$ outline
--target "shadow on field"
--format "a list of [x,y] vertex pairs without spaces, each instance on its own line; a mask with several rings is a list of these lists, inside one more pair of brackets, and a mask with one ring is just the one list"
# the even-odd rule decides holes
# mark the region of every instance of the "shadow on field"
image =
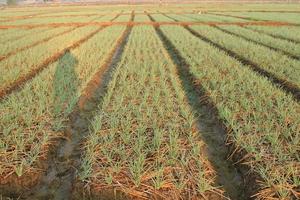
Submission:
[[[106,95],[108,85],[120,59],[127,41],[131,27],[125,31],[123,36],[106,60],[104,66],[101,66],[88,83],[83,92],[79,91],[80,81],[75,70],[78,64],[78,60],[69,51],[59,60],[53,81],[54,93],[53,98],[53,114],[56,118],[63,116],[68,121],[64,124],[56,124],[55,129],[64,131],[64,135],[57,146],[50,155],[47,171],[40,184],[32,190],[28,197],[32,200],[42,200],[46,199],[50,200],[85,199],[80,197],[84,191],[75,191],[82,189],[76,187],[76,178],[77,172],[80,168],[82,152],[82,145],[85,139],[89,134],[90,129],[92,129],[91,124],[95,115],[101,106],[103,97]],[[80,95],[79,100],[77,95]]]
[[215,107],[204,89],[201,85],[199,80],[189,71],[189,65],[169,39],[166,36],[159,27],[155,27],[156,31],[164,46],[176,67],[180,78],[182,87],[184,90],[190,106],[191,106],[196,114],[198,127],[201,137],[206,144],[207,148],[207,155],[209,160],[212,164],[217,176],[216,179],[216,187],[221,185],[225,192],[225,196],[229,197],[233,200],[239,200],[248,199],[249,195],[245,190],[245,186],[242,174],[239,171],[232,161],[228,160],[229,150],[225,143],[226,143],[226,131],[222,126],[215,111]]
[[59,60],[56,69],[53,81],[54,95],[54,99],[53,112],[54,116],[62,115],[60,114],[63,113],[66,115],[72,110],[76,103],[76,94],[78,89],[79,83],[79,82],[75,69],[77,67],[78,63],[77,59],[70,52],[66,52],[64,56],[60,59]]

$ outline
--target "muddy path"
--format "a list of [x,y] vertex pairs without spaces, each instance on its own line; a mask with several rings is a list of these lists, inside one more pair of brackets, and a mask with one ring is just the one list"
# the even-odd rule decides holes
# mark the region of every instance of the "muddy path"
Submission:
[[[214,107],[210,102],[212,102],[202,86],[200,85],[198,80],[190,73],[188,64],[180,54],[180,53],[159,27],[155,27],[156,32],[163,44],[170,58],[177,69],[178,75],[181,81],[181,85],[185,92],[190,105],[196,113],[197,121],[197,126],[201,135],[201,137],[206,144],[207,148],[207,155],[214,168],[217,173],[217,180],[216,187],[221,185],[225,192],[225,196],[233,200],[241,200],[250,198],[244,188],[246,187],[244,178],[238,167],[234,165],[233,161],[229,160],[230,150],[226,144],[227,134],[227,130],[219,120],[217,114],[213,111]],[[148,15],[151,21],[155,20],[149,15]]]

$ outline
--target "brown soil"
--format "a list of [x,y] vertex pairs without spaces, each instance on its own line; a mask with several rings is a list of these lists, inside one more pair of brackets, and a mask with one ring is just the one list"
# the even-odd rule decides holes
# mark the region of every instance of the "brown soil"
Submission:
[[25,174],[20,177],[19,177],[15,174],[13,174],[7,177],[0,177],[0,194],[3,195],[16,198],[21,194],[38,184],[42,176],[42,175],[47,168],[48,167],[42,166],[37,166],[38,170],[35,169],[34,171],[25,173]]
[[0,99],[11,93],[19,88],[28,81],[34,77],[38,74],[50,64],[56,61],[68,51],[77,47],[81,44],[88,40],[90,38],[104,28],[106,27],[104,26],[102,27],[101,27],[89,34],[85,37],[60,51],[45,60],[34,69],[29,72],[25,75],[21,77],[15,81],[9,86],[5,88],[0,91]]
[[[158,196],[154,198],[148,197],[141,197],[137,195],[139,194],[127,194],[124,192],[120,190],[111,188],[100,188],[94,185],[90,186],[92,187],[87,187],[83,184],[77,182],[75,186],[74,187],[75,192],[73,192],[72,199],[73,200],[83,200],[81,199],[88,200],[138,200],[145,200],[149,199],[162,200],[173,200],[172,196],[170,195],[167,197],[160,197]],[[226,200],[227,198],[221,196],[215,193],[211,192],[207,192],[203,198],[200,197],[196,199],[199,200]],[[191,199],[188,197],[184,198],[187,199]]]
[[179,25],[183,26],[198,25],[229,25],[248,26],[252,26],[250,25],[259,26],[294,26],[297,24],[287,23],[289,22],[269,21],[258,21],[256,22],[93,22],[71,23],[50,23],[46,24],[24,25],[4,25],[0,26],[0,29],[21,28],[25,28],[46,27],[50,27],[81,26],[89,25],[92,26],[101,26],[120,25],[130,26],[143,25],[159,26],[162,25]]

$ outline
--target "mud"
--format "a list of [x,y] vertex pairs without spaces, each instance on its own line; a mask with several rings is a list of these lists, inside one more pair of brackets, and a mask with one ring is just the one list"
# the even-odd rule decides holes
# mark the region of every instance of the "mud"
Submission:
[[198,38],[208,43],[218,49],[224,52],[228,55],[232,57],[240,62],[244,65],[251,68],[254,71],[263,76],[267,78],[279,88],[292,95],[296,101],[300,101],[300,90],[296,85],[278,77],[274,74],[265,70],[261,67],[255,63],[250,60],[247,59],[240,55],[239,55],[232,51],[220,45],[201,35],[197,32],[187,26],[185,28],[192,34]]

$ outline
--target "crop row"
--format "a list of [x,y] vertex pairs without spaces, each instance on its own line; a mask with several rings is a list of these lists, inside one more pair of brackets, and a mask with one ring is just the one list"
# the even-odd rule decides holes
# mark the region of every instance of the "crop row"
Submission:
[[49,39],[49,40],[64,33],[64,32],[69,30],[70,31],[75,28],[66,27],[64,28],[60,27],[62,28],[47,28],[42,31],[38,32],[37,33],[33,35],[31,34],[26,37],[26,36],[21,40],[17,40],[9,42],[10,43],[0,44],[0,61],[5,57],[8,55],[12,54],[12,52],[16,52],[21,50],[23,49],[27,49],[28,46],[34,46],[39,44],[40,43]]
[[271,49],[279,52],[286,55],[291,58],[294,59],[299,59],[300,61],[300,45],[287,41],[276,38],[247,29],[242,27],[234,26],[224,26],[219,29],[224,30],[225,30],[225,32],[244,38],[244,39],[260,45],[263,46],[267,47]]
[[197,31],[201,35],[222,46],[234,52],[240,56],[246,58],[246,59],[255,63],[265,70],[284,80],[286,80],[292,84],[297,85],[298,88],[300,88],[300,80],[299,76],[300,62],[296,60],[291,59],[284,55],[279,52],[271,50],[270,49],[253,43],[245,40],[239,37],[228,34],[221,31],[213,27],[205,26],[193,26],[193,29]]
[[238,16],[251,18],[255,20],[262,20],[277,21],[281,21],[295,23],[299,24],[300,22],[300,13],[289,13],[279,14],[275,12],[265,13],[267,12],[236,12],[232,13],[230,12],[226,12],[229,14],[234,16]]
[[183,21],[200,22],[238,22],[247,22],[247,20],[233,18],[231,17],[222,16],[222,17],[207,13],[202,13],[204,14],[163,14],[166,16],[176,21]]
[[300,43],[300,34],[299,36],[300,28],[298,27],[289,26],[285,27],[272,27],[254,26],[249,26],[248,29],[250,29],[262,32],[270,35],[288,40],[293,41],[296,43]]
[[[229,137],[239,150],[244,150],[247,154],[242,158],[241,162],[247,165],[260,176],[260,192],[257,194],[259,198],[299,198],[300,174],[299,146],[300,142],[300,137],[298,133],[300,132],[300,106],[288,95],[273,85],[265,78],[258,75],[234,59],[214,47],[194,36],[182,27],[170,26],[162,26],[161,29],[178,50],[189,65],[190,71],[205,89],[211,100],[215,105],[219,115],[227,127],[231,129],[229,133]],[[210,31],[211,27],[193,27],[194,29],[204,31],[213,37],[221,37],[221,35]]]
[[150,21],[147,15],[145,14],[141,14],[143,15],[136,15],[135,18],[135,22],[146,22]]
[[177,76],[175,67],[166,53],[161,42],[155,32],[154,28],[150,26],[138,26],[133,28],[119,63],[108,86],[108,90],[102,101],[100,109],[91,124],[91,131],[84,148],[85,152],[81,164],[82,168],[79,174],[79,179],[93,189],[93,194],[100,194],[106,191],[116,190],[137,198],[162,198],[166,199],[193,198],[209,195],[219,191],[213,187],[214,173],[205,154],[205,144],[200,138],[200,134],[195,123],[195,118]]
[[87,22],[100,17],[103,15],[98,15],[98,16],[80,17],[73,17],[63,18],[59,17],[47,18],[31,18],[22,20],[18,20],[13,22],[4,22],[0,23],[0,25],[17,25],[32,24],[36,24],[53,23],[64,23]]
[[42,31],[48,29],[44,27],[40,27],[42,28],[28,29],[6,29],[0,30],[1,32],[0,44],[3,44],[8,42],[9,41],[16,40],[21,37],[23,37],[25,35],[31,35]]
[[0,91],[3,91],[13,83],[17,81],[28,73],[33,71],[39,68],[45,60],[49,60],[54,55],[58,53],[63,50],[67,46],[69,46],[76,41],[80,40],[85,34],[90,33],[98,29],[100,27],[87,26],[83,26],[85,27],[80,27],[68,33],[54,38],[48,41],[49,42],[42,43],[32,48],[22,51],[17,54],[6,59],[0,62],[0,70],[5,72],[5,74],[1,74],[0,79],[0,85],[1,83]]
[[[291,88],[300,88],[299,69],[300,63],[297,59],[299,55],[299,46],[296,44],[287,41],[283,41],[279,39],[275,39],[265,35],[249,31],[243,28],[234,26],[225,26],[219,27],[220,31],[215,28],[206,26],[195,26],[198,33],[214,42],[223,47],[235,53],[240,57],[254,63],[256,65],[257,65],[269,73],[277,79],[282,80],[277,82],[289,81],[288,82]],[[237,33],[237,36],[223,32],[222,29]],[[254,41],[247,41],[247,38]],[[256,43],[262,43],[263,47],[262,45]],[[289,89],[292,90],[297,90],[295,89]],[[219,18],[222,19],[223,17]]]
[[[0,140],[0,176],[2,181],[8,181],[10,177],[21,177],[36,171],[40,160],[46,157],[53,138],[60,137],[68,116],[76,106],[77,102],[82,90],[86,87],[87,83],[95,72],[103,65],[109,49],[111,49],[113,45],[124,29],[122,26],[112,26],[104,29],[77,48],[67,52],[57,61],[50,65],[36,77],[29,81],[18,91],[13,93],[2,100],[0,104],[0,131],[1,135]],[[91,31],[91,27],[85,27],[73,33],[73,37],[85,35]],[[65,40],[71,36],[65,36]]]

